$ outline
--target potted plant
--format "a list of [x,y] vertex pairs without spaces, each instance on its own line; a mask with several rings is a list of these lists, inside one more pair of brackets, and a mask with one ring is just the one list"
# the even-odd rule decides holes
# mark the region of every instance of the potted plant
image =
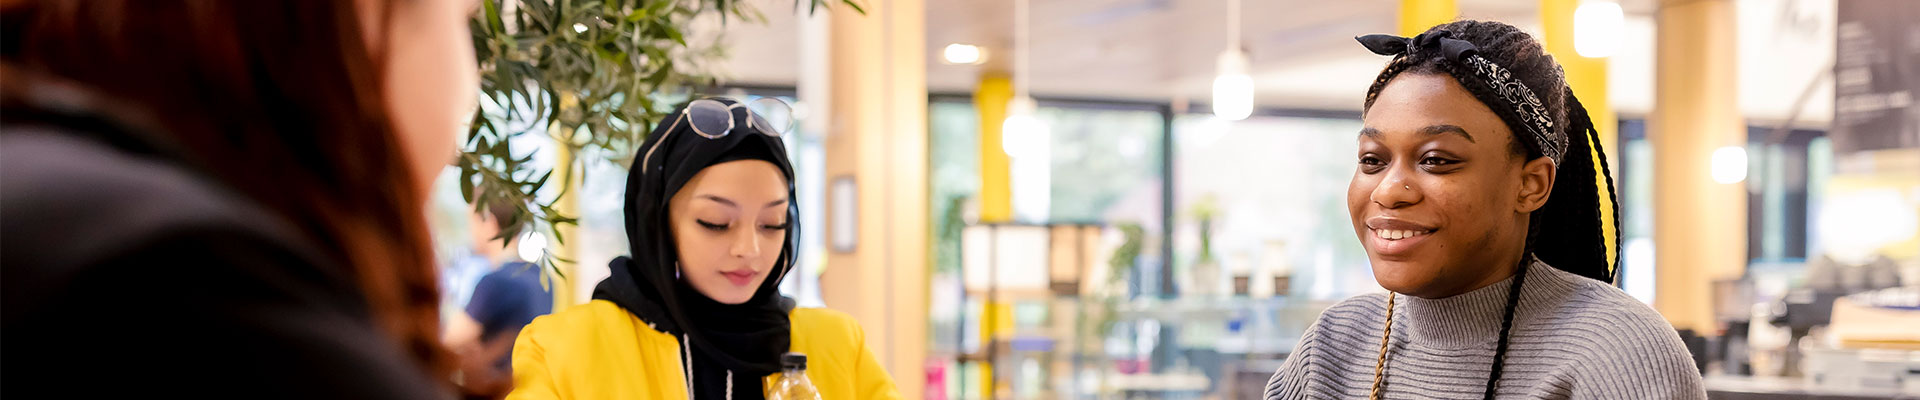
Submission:
[[1189,270],[1189,285],[1185,292],[1200,296],[1208,296],[1218,292],[1220,276],[1220,265],[1213,252],[1211,238],[1212,224],[1218,214],[1218,209],[1212,196],[1206,196],[1194,205],[1189,214],[1199,222],[1199,253]]

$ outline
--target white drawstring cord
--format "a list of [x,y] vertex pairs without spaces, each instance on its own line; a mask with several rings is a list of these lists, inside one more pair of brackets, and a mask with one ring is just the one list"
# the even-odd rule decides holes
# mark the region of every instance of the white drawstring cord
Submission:
[[[683,370],[685,374],[688,397],[690,399],[695,398],[694,393],[694,387],[693,368],[689,340],[687,335],[682,334],[683,354],[683,359],[685,363]],[[733,373],[730,369],[726,371],[725,394],[726,399],[731,400],[733,395]]]
[[685,360],[684,369],[689,399],[696,398],[694,394],[694,387],[693,368],[689,340],[687,334],[682,334],[683,354],[683,360]]

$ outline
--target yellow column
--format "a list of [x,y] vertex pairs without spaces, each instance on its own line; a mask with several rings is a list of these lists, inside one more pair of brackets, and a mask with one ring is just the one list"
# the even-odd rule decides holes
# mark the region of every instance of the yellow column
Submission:
[[[583,283],[574,278],[578,276],[577,253],[577,225],[569,224],[559,224],[554,227],[558,236],[567,242],[552,241],[554,256],[567,261],[555,260],[554,265],[566,278],[551,280],[550,287],[554,298],[553,305],[554,312],[562,311],[576,303],[575,286]],[[555,209],[564,215],[578,216],[577,195],[581,183],[577,174],[562,175],[567,195],[558,199]],[[556,146],[556,166],[570,165],[573,161],[573,154],[564,146]]]
[[857,242],[852,251],[830,250],[821,280],[823,299],[829,307],[851,314],[865,330],[865,343],[890,373],[903,397],[922,397],[927,333],[929,246],[931,239],[927,177],[926,60],[924,0],[863,1],[865,16],[848,7],[833,7],[829,31],[830,86],[825,171],[829,183],[850,178],[856,186],[851,200],[832,190],[827,195],[828,221],[845,220],[834,213],[840,202],[852,202],[856,211],[854,227],[827,225],[829,238],[839,229],[854,229]]
[[975,105],[979,115],[980,139],[979,143],[981,184],[979,195],[979,222],[1005,222],[1013,220],[1013,209],[1011,199],[1010,158],[1002,149],[1002,126],[1007,114],[1008,103],[1014,96],[1011,81],[1005,74],[990,73],[982,77],[974,96]]
[[1656,272],[1655,307],[1677,327],[1712,333],[1714,322],[1711,311],[1710,282],[1714,279],[1739,275],[1746,265],[1746,195],[1743,183],[1719,184],[1711,179],[1711,155],[1717,147],[1745,145],[1745,126],[1737,105],[1735,3],[1731,0],[1661,0],[1657,16],[1655,104],[1648,133],[1654,157],[1654,229]]
[[[1015,321],[1013,313],[1012,302],[1003,299],[998,301],[983,302],[980,317],[980,334],[982,343],[993,343],[998,340],[1003,346],[1013,337]],[[992,358],[997,355],[989,351],[994,348],[990,346],[982,346],[986,358],[976,363],[978,367],[979,386],[977,391],[969,390],[969,392],[978,394],[984,398],[999,398],[999,390],[1003,389],[995,380],[995,365]],[[964,382],[956,379],[953,384],[964,384]]]
[[[554,208],[563,215],[578,216],[578,195],[582,181],[580,175],[565,167],[574,164],[574,155],[564,141],[567,136],[556,127],[549,136],[554,138],[553,146],[555,155],[555,173],[560,180],[563,195],[558,198]],[[548,271],[549,277],[553,311],[557,313],[575,304],[575,285],[591,285],[595,283],[577,282],[577,262],[554,260],[553,264],[564,277],[551,276],[554,272]],[[549,241],[554,256],[564,260],[577,260],[577,224],[557,224],[554,228],[558,239]],[[574,93],[561,91],[560,96],[560,107],[567,108],[577,107],[578,102]]]
[[1456,0],[1401,0],[1400,14],[1398,20],[1399,30],[1401,34],[1409,37],[1421,33],[1434,26],[1447,23],[1456,19],[1458,15],[1458,9]]
[[[1541,0],[1541,12],[1544,35],[1542,39],[1548,53],[1562,65],[1567,83],[1584,106],[1592,120],[1599,135],[1600,144],[1608,153],[1608,162],[1613,166],[1618,167],[1617,117],[1610,103],[1607,89],[1608,71],[1608,58],[1581,57],[1574,49],[1574,13],[1581,0]],[[1604,220],[1610,221],[1614,219],[1612,203],[1615,199],[1604,199],[1599,210]],[[1605,241],[1610,246],[1614,245],[1618,233],[1612,223],[1603,225]],[[1614,248],[1609,253],[1609,265],[1616,261],[1620,249]],[[1605,182],[1596,177],[1595,183],[1605,192]],[[1572,135],[1581,135],[1584,132],[1568,132]],[[1573,140],[1582,140],[1577,136]]]
[[[1003,73],[991,72],[983,75],[973,97],[979,117],[980,139],[979,143],[981,184],[979,196],[979,222],[1012,222],[1010,157],[1002,148],[1002,130],[1010,101],[1014,96],[1011,80]],[[989,343],[1010,332],[1012,325],[1011,306],[1006,301],[982,302],[980,335],[983,343]],[[978,364],[981,385],[977,393],[995,393],[992,362],[984,361]],[[965,384],[957,379],[953,384]]]

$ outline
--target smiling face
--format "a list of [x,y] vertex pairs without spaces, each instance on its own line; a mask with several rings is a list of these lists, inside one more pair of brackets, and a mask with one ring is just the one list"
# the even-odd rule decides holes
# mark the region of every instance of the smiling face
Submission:
[[1350,183],[1347,202],[1355,231],[1368,253],[1376,279],[1386,290],[1426,298],[1444,298],[1479,288],[1509,277],[1524,247],[1529,213],[1543,205],[1551,188],[1554,165],[1548,157],[1524,161],[1524,153],[1516,154],[1514,136],[1500,118],[1449,75],[1428,73],[1403,73],[1389,82],[1366,113],[1359,141],[1356,172]]
[[741,304],[751,299],[760,286],[774,271],[787,236],[789,193],[785,177],[773,163],[757,160],[741,160],[712,165],[698,172],[670,199],[668,211],[670,224],[678,253],[681,278],[706,297],[724,304]]

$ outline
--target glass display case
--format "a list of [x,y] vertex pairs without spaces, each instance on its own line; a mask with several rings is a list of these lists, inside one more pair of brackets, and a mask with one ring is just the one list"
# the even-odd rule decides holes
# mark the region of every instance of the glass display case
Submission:
[[1151,292],[1157,285],[1142,280],[1153,275],[1155,257],[1132,257],[1133,262],[1112,262],[1112,255],[1128,243],[1121,229],[1091,225],[999,225],[972,225],[965,229],[963,269],[935,276],[930,387],[948,399],[1102,399],[1125,398],[1166,399],[1217,399],[1256,398],[1266,381],[1328,301],[1289,297],[1292,279],[1273,279],[1282,287],[1251,294],[1254,285],[1243,284],[1211,294],[1173,297]]

